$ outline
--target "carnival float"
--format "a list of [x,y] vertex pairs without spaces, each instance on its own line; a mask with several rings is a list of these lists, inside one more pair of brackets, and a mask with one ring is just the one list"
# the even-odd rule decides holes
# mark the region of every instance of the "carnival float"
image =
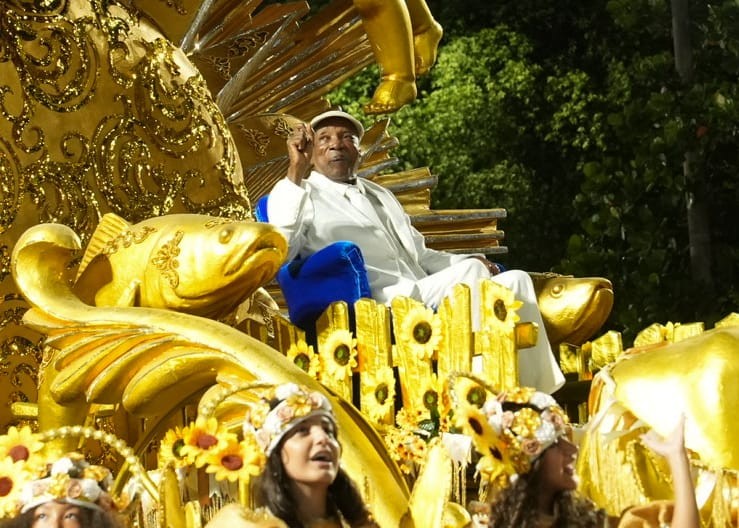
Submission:
[[[490,281],[482,285],[481,329],[472,331],[469,289],[462,285],[435,312],[410,298],[396,298],[389,308],[366,298],[330,302],[298,327],[275,277],[285,265],[286,240],[267,223],[255,221],[253,209],[288,168],[284,142],[291,125],[330,107],[326,93],[374,60],[384,71],[368,113],[388,113],[414,100],[415,76],[431,68],[441,33],[422,2],[332,2],[317,11],[304,2],[275,3],[196,0],[108,2],[77,0],[40,2],[0,1],[0,120],[2,339],[2,429],[18,443],[36,435],[52,453],[81,449],[118,473],[117,494],[138,482],[140,498],[129,513],[136,527],[200,527],[226,502],[251,503],[250,481],[260,468],[246,437],[226,444],[218,454],[198,448],[197,435],[229,436],[240,429],[245,407],[270,386],[291,381],[325,393],[333,404],[342,433],[343,461],[381,526],[465,526],[469,500],[484,500],[497,473],[478,465],[459,420],[464,405],[479,406],[496,392],[518,385],[517,359],[535,339],[537,327],[517,322],[514,294]],[[633,347],[625,348],[615,331],[594,338],[612,308],[613,292],[607,279],[534,274],[546,330],[574,387],[593,386],[589,401],[579,396],[568,401],[571,418],[582,426],[579,468],[584,493],[614,514],[629,505],[670,495],[670,484],[663,469],[639,444],[638,435],[649,427],[665,434],[681,413],[686,416],[686,440],[695,470],[697,494],[706,526],[736,525],[738,458],[732,446],[739,330],[735,313],[707,332],[700,324],[656,325],[644,330]],[[394,191],[431,247],[458,252],[503,253],[502,210],[431,210],[430,191],[437,181],[427,168],[392,173],[394,139],[388,132],[389,119],[379,119],[363,138],[361,174]],[[377,16],[373,4],[386,4]]]

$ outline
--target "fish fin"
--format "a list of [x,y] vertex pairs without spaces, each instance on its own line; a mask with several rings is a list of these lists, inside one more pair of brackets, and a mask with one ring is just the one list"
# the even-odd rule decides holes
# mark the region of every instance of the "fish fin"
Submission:
[[132,225],[121,217],[113,213],[106,213],[102,218],[94,232],[84,254],[79,266],[76,279],[78,280],[84,271],[90,264],[95,257],[102,254],[108,243],[132,227]]

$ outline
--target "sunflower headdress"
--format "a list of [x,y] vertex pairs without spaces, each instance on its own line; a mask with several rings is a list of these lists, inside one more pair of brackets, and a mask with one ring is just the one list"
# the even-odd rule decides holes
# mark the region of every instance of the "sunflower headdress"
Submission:
[[250,406],[245,414],[243,426],[245,433],[253,433],[257,442],[268,457],[283,437],[295,427],[307,419],[317,415],[325,416],[335,424],[336,420],[329,400],[321,393],[293,383],[287,383],[275,387],[263,396],[261,400]]
[[235,383],[228,386],[215,386],[201,398],[196,420],[182,428],[178,427],[167,431],[161,443],[159,467],[170,465],[176,468],[192,467],[203,468],[218,481],[247,482],[253,476],[260,474],[266,463],[266,459],[285,435],[301,422],[315,415],[325,415],[335,423],[335,418],[329,400],[321,393],[293,383],[275,385],[268,383],[257,382],[253,383]]
[[491,482],[498,487],[506,485],[511,476],[529,473],[534,463],[544,451],[569,432],[568,416],[550,395],[529,387],[519,387],[498,392],[481,380],[471,375],[458,373],[450,376],[450,393],[457,406],[456,425],[472,438],[475,448],[482,455],[477,469]]
[[[130,504],[140,483],[155,497],[157,493],[154,485],[148,478],[133,452],[123,441],[112,435],[87,427],[76,426],[59,428],[41,433],[33,433],[29,427],[17,428],[11,427],[5,435],[0,436],[0,518],[11,518],[51,501],[63,502],[88,509],[115,512],[124,511]],[[46,447],[48,441],[68,437],[82,437],[95,439],[114,448],[123,456],[134,478],[129,479],[127,490],[117,489],[110,468],[89,463],[83,454],[76,452],[68,453],[62,456]]]

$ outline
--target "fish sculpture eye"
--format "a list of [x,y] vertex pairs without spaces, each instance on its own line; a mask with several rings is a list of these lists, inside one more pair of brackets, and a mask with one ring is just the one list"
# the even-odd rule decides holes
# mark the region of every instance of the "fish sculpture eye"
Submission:
[[231,239],[233,235],[234,231],[232,227],[224,227],[219,233],[219,242],[223,244],[224,244],[228,243]]

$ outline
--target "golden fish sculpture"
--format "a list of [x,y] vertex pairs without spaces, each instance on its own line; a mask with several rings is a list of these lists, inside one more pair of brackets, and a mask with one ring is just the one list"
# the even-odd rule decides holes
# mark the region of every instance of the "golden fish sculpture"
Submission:
[[[376,518],[381,526],[399,526],[408,511],[410,493],[403,477],[378,434],[354,406],[330,393],[319,383],[270,346],[229,326],[214,320],[169,310],[141,307],[96,307],[82,301],[72,288],[74,263],[81,249],[80,239],[69,227],[59,224],[40,224],[24,232],[13,250],[11,263],[14,279],[32,307],[24,316],[24,323],[45,335],[48,354],[39,389],[39,426],[41,430],[83,423],[88,404],[119,404],[132,415],[150,417],[148,432],[157,431],[157,420],[181,409],[184,403],[216,384],[260,382],[275,384],[295,382],[326,394],[332,402],[342,434],[345,468],[361,486]],[[220,247],[215,243],[199,250],[202,261],[217,257]]]
[[609,280],[601,277],[576,277],[546,273],[532,273],[539,308],[546,327],[547,335],[554,348],[560,343],[581,344],[598,331],[610,315],[614,299],[613,286]]
[[273,277],[286,256],[287,246],[285,238],[269,224],[193,214],[180,214],[151,218],[133,225],[113,213],[104,215],[92,237],[79,268],[75,289],[82,300],[97,306],[141,306],[169,309],[215,319],[225,317],[257,289]]

